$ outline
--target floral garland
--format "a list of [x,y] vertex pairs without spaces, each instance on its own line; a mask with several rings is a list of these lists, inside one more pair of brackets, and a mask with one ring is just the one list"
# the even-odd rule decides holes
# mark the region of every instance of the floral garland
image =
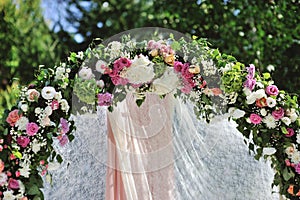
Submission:
[[[75,128],[74,123],[70,118],[71,113],[70,106],[78,112],[86,112],[98,106],[107,106],[110,111],[120,102],[125,99],[127,93],[132,92],[137,96],[136,105],[141,105],[146,97],[146,93],[155,93],[163,98],[168,94],[172,94],[176,97],[193,103],[196,116],[209,121],[216,115],[227,112],[225,116],[237,121],[238,129],[245,137],[250,150],[254,152],[256,160],[262,157],[272,160],[272,166],[275,170],[273,186],[279,186],[280,194],[292,199],[300,197],[300,128],[300,123],[298,102],[296,96],[292,96],[277,88],[268,72],[260,75],[256,70],[254,65],[246,66],[229,55],[221,54],[218,50],[210,49],[205,40],[194,38],[190,42],[182,38],[176,40],[172,34],[166,41],[157,37],[153,40],[137,42],[131,39],[129,35],[124,35],[121,41],[113,41],[106,45],[99,45],[95,48],[88,48],[85,52],[71,53],[67,62],[54,67],[54,69],[41,67],[37,75],[37,80],[29,86],[22,88],[18,105],[4,115],[0,129],[0,199],[43,199],[43,194],[40,190],[43,186],[42,175],[51,181],[50,169],[55,167],[56,162],[62,162],[61,156],[57,154],[54,147],[56,144],[63,145],[74,139],[72,132]],[[217,82],[218,86],[213,84]]]

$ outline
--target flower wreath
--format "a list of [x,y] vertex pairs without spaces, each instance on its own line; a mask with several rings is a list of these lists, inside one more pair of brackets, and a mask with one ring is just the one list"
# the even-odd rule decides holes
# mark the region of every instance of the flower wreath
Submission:
[[[61,63],[53,68],[40,67],[34,82],[27,87],[23,87],[20,94],[18,105],[5,113],[0,128],[0,199],[44,199],[43,194],[40,189],[43,185],[42,175],[51,182],[51,175],[49,171],[62,161],[62,157],[55,152],[55,145],[64,145],[75,138],[72,133],[75,128],[74,123],[70,118],[71,114],[70,107],[76,105],[71,101],[73,92],[76,96],[77,112],[85,112],[96,106],[107,106],[110,111],[121,101],[125,99],[126,93],[133,92],[137,96],[136,104],[141,105],[145,99],[147,92],[155,93],[163,98],[167,94],[172,94],[176,97],[193,103],[196,116],[209,121],[217,114],[228,112],[225,116],[237,121],[238,129],[244,136],[249,149],[254,152],[256,160],[262,157],[271,160],[275,173],[273,186],[279,186],[280,193],[291,199],[300,197],[300,128],[299,108],[296,96],[292,96],[277,88],[274,84],[269,73],[258,74],[253,64],[246,66],[236,60],[233,56],[222,54],[217,49],[210,49],[205,40],[194,38],[190,41],[185,38],[175,39],[172,33],[168,39],[162,39],[157,36],[152,40],[136,42],[128,35],[124,35],[121,41],[111,41],[106,45],[100,44],[95,48],[89,47],[85,52],[71,53],[67,62]],[[219,87],[213,86],[218,81]]]

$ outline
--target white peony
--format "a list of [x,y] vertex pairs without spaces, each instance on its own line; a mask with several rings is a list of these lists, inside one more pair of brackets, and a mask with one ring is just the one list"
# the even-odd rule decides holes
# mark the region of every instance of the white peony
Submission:
[[96,70],[97,71],[103,74],[104,74],[105,70],[105,68],[107,65],[107,63],[106,62],[102,60],[98,60],[95,66]]
[[295,151],[291,156],[291,160],[293,163],[298,164],[300,161],[300,152],[299,151]]
[[153,79],[155,75],[153,67],[153,63],[146,57],[142,55],[140,55],[135,57],[131,65],[122,75],[123,78],[127,78],[131,84],[141,84],[146,83],[152,80]]
[[65,99],[62,99],[60,102],[61,108],[63,111],[68,112],[68,111],[70,107],[68,103]]
[[291,119],[287,117],[283,117],[282,119],[281,117],[281,121],[288,126],[291,124]]
[[162,77],[153,81],[153,84],[154,92],[158,94],[159,95],[163,95],[169,93],[175,89],[177,88],[179,80],[177,75],[174,71],[173,68],[167,68],[167,69],[164,73]]
[[94,78],[94,75],[91,68],[85,67],[83,67],[79,72],[78,74],[80,78],[85,79],[83,80],[88,80]]
[[21,130],[26,130],[26,127],[29,122],[28,118],[23,116],[16,122],[16,127],[18,127],[18,130],[23,131]]
[[15,191],[11,190],[9,190],[4,192],[3,193],[3,200],[15,200],[16,198],[16,196],[12,193]]
[[276,106],[277,102],[276,104],[276,100],[270,97],[269,96],[266,100],[268,107],[272,108]]
[[243,117],[244,117],[245,113],[245,111],[239,109],[234,107],[230,107],[232,108],[229,108],[228,112],[233,119],[237,119]]
[[50,86],[47,86],[43,88],[42,91],[42,97],[47,100],[53,99],[56,93],[55,88],[54,88]]
[[276,128],[276,121],[274,117],[270,114],[268,114],[263,120],[263,121],[269,129],[274,128]]

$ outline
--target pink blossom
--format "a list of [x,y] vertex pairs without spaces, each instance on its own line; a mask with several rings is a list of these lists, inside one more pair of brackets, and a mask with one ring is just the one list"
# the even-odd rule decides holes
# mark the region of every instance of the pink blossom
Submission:
[[11,189],[19,189],[19,182],[16,180],[12,178],[10,178],[8,182],[8,188]]
[[117,75],[118,76],[111,77],[111,79],[114,85],[126,85],[128,83],[128,79],[123,78]]
[[297,164],[293,167],[295,167],[295,171],[299,174],[300,174],[300,163]]
[[28,123],[26,127],[26,132],[29,136],[33,136],[38,132],[39,128],[37,124],[33,122],[29,123]]
[[268,86],[267,85],[266,92],[269,96],[270,95],[277,96],[279,92],[278,88],[276,87],[278,86],[272,85]]
[[68,137],[65,135],[64,135],[60,137],[59,142],[61,146],[63,146],[67,144],[68,142]]
[[69,124],[67,120],[63,118],[60,118],[60,123],[63,133],[65,134],[69,132]]
[[24,136],[19,136],[17,139],[17,144],[24,148],[26,148],[29,143],[30,143],[30,139],[28,137]]
[[189,94],[191,92],[192,88],[189,84],[186,84],[186,86],[185,84],[183,88],[181,88],[181,92],[186,93],[184,94]]
[[256,125],[261,123],[262,119],[259,115],[253,113],[250,115],[250,119],[251,123],[256,124]]
[[285,162],[286,166],[289,166],[287,167],[291,166],[291,163],[288,158],[287,160],[286,158]]
[[288,137],[292,137],[295,133],[293,129],[291,128],[287,128],[288,133],[284,136]]
[[131,65],[132,61],[127,58],[122,57],[118,59],[114,62],[114,69],[118,69],[116,70],[120,71],[125,67],[129,67]]
[[174,68],[175,72],[181,72],[182,68],[183,68],[183,64],[179,61],[175,61],[174,64]]
[[97,95],[98,99],[98,105],[101,106],[110,106],[112,103],[113,97],[112,99],[112,94],[111,94],[107,92],[106,93],[102,94],[104,93],[100,93]]
[[16,171],[15,174],[16,177],[19,177],[21,173],[19,172],[21,171]]
[[51,104],[52,111],[53,110],[57,110],[59,107],[59,102],[57,100],[53,100]]
[[247,78],[250,79],[254,79],[255,75],[255,66],[252,64],[250,64],[250,66],[246,68],[248,72]]
[[19,111],[20,110],[16,109],[12,111],[11,111],[6,119],[6,122],[10,124],[10,126],[14,126],[15,124],[19,119],[20,118],[22,117],[22,114],[19,115]]
[[283,116],[284,118],[284,109],[282,108],[278,108],[280,109],[275,110],[272,112],[272,116],[273,116],[275,120],[278,120],[282,118]]
[[252,91],[254,88],[256,84],[256,80],[254,79],[248,78],[244,83],[244,87],[247,87],[248,88]]

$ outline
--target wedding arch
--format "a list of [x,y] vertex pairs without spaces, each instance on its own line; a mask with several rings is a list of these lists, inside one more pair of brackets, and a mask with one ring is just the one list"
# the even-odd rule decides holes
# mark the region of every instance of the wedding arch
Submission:
[[42,175],[51,182],[51,175],[47,170],[55,165],[55,161],[62,162],[63,158],[55,151],[54,144],[64,145],[74,139],[73,132],[76,128],[71,114],[93,112],[97,106],[105,106],[110,112],[132,92],[135,96],[135,103],[139,106],[143,105],[148,93],[158,95],[162,100],[170,94],[184,102],[190,102],[193,106],[193,110],[198,119],[209,122],[220,115],[233,120],[238,124],[237,128],[244,137],[250,151],[254,152],[254,158],[258,160],[262,157],[271,161],[271,165],[275,172],[273,186],[278,186],[280,194],[291,199],[298,199],[300,195],[300,152],[298,151],[300,142],[300,121],[297,97],[278,89],[269,73],[259,73],[253,64],[247,65],[239,62],[231,55],[222,54],[216,49],[210,48],[206,40],[196,37],[190,38],[177,32],[160,28],[141,28],[121,33],[97,45],[92,43],[85,52],[71,53],[66,62],[62,62],[57,66],[47,68],[41,65],[36,75],[36,80],[21,90],[18,104],[4,114],[0,131],[0,199],[43,199],[43,182]]

